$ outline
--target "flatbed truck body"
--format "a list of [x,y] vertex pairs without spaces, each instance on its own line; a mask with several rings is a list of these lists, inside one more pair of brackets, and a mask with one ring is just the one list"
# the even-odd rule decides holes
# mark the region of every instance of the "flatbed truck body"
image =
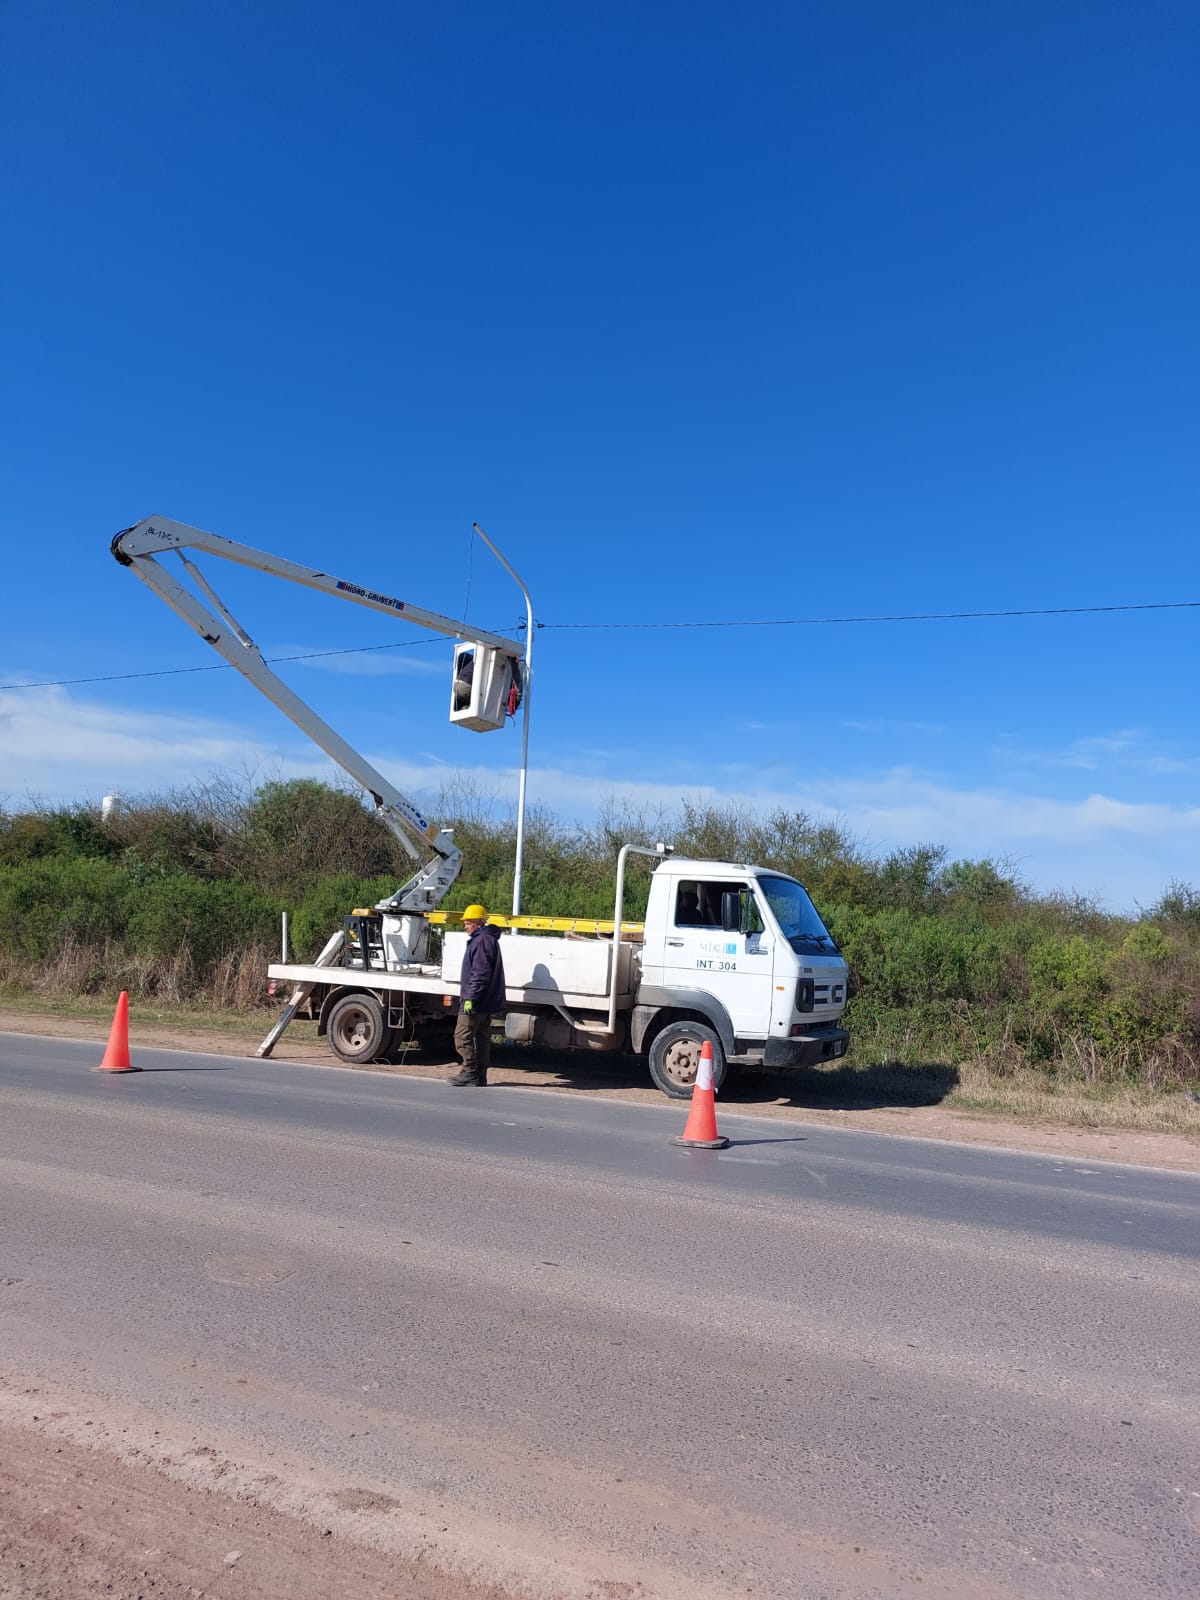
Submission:
[[[668,1095],[690,1093],[701,1046],[711,1044],[718,1084],[727,1066],[805,1067],[839,1059],[850,1039],[841,1022],[846,1003],[847,967],[799,883],[778,873],[748,864],[688,860],[663,853],[655,866],[644,923],[610,921],[495,917],[496,924],[553,923],[545,932],[513,926],[501,939],[506,981],[506,1011],[496,1025],[513,1044],[595,1051],[625,1050],[646,1057],[652,1079]],[[337,1057],[349,1061],[396,1059],[409,1043],[445,1050],[459,1005],[459,977],[467,937],[452,914],[433,913],[428,920],[442,931],[439,960],[390,961],[389,917],[360,911],[348,918],[341,949],[323,964],[272,963],[267,973],[277,986],[292,985],[295,1012],[315,1019]]]

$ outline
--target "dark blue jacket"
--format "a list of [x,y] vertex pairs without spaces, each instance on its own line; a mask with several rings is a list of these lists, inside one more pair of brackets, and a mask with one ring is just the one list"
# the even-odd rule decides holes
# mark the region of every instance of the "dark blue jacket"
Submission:
[[476,1009],[493,1014],[504,1009],[506,1000],[505,982],[500,944],[497,930],[486,924],[474,932],[468,940],[461,971],[461,999],[471,999]]

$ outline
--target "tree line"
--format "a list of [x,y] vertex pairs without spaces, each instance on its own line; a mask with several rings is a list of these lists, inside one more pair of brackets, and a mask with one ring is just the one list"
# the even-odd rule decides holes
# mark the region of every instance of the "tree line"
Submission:
[[[680,854],[773,866],[805,883],[849,962],[852,975],[848,1020],[859,1062],[981,1062],[994,1073],[1172,1088],[1200,1084],[1200,895],[1189,884],[1170,884],[1156,904],[1135,917],[1113,916],[1085,897],[1034,893],[1005,861],[953,861],[943,847],[923,842],[886,854],[870,853],[838,825],[782,809],[761,815],[736,806],[685,802],[675,814],[609,805],[594,822],[575,825],[534,807],[526,819],[523,909],[550,915],[612,915],[616,853],[622,843],[668,840]],[[245,1010],[265,1003],[265,965],[279,953],[280,912],[290,911],[293,959],[311,959],[350,908],[372,905],[412,873],[412,863],[388,830],[351,789],[307,779],[260,783],[223,778],[194,788],[127,802],[106,818],[96,806],[0,808],[0,984],[10,997],[108,995],[123,987],[143,998]],[[499,911],[511,906],[516,821],[484,791],[460,781],[443,792],[434,813],[464,850],[464,871],[445,907],[452,910],[478,900]],[[623,915],[636,919],[645,908],[648,872],[631,862]]]

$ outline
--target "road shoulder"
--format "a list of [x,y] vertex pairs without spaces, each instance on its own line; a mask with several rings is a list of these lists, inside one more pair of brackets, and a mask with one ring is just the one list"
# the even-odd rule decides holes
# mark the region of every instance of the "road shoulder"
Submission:
[[88,1600],[195,1600],[199,1597],[277,1600],[282,1596],[319,1595],[326,1600],[502,1600],[503,1592],[346,1538],[342,1530],[325,1529],[250,1498],[176,1480],[148,1461],[124,1460],[110,1448],[87,1446],[59,1433],[41,1431],[37,1413],[31,1426],[0,1422],[0,1600]]

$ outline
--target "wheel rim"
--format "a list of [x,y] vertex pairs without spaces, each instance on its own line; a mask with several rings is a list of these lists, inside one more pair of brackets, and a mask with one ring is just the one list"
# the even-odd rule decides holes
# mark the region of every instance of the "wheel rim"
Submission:
[[338,1041],[345,1048],[353,1050],[361,1049],[373,1039],[372,1017],[365,1007],[356,1006],[347,1008],[339,1014],[336,1027]]
[[694,1084],[702,1047],[699,1040],[692,1038],[683,1038],[673,1042],[664,1053],[662,1066],[665,1075],[675,1086],[688,1087]]

